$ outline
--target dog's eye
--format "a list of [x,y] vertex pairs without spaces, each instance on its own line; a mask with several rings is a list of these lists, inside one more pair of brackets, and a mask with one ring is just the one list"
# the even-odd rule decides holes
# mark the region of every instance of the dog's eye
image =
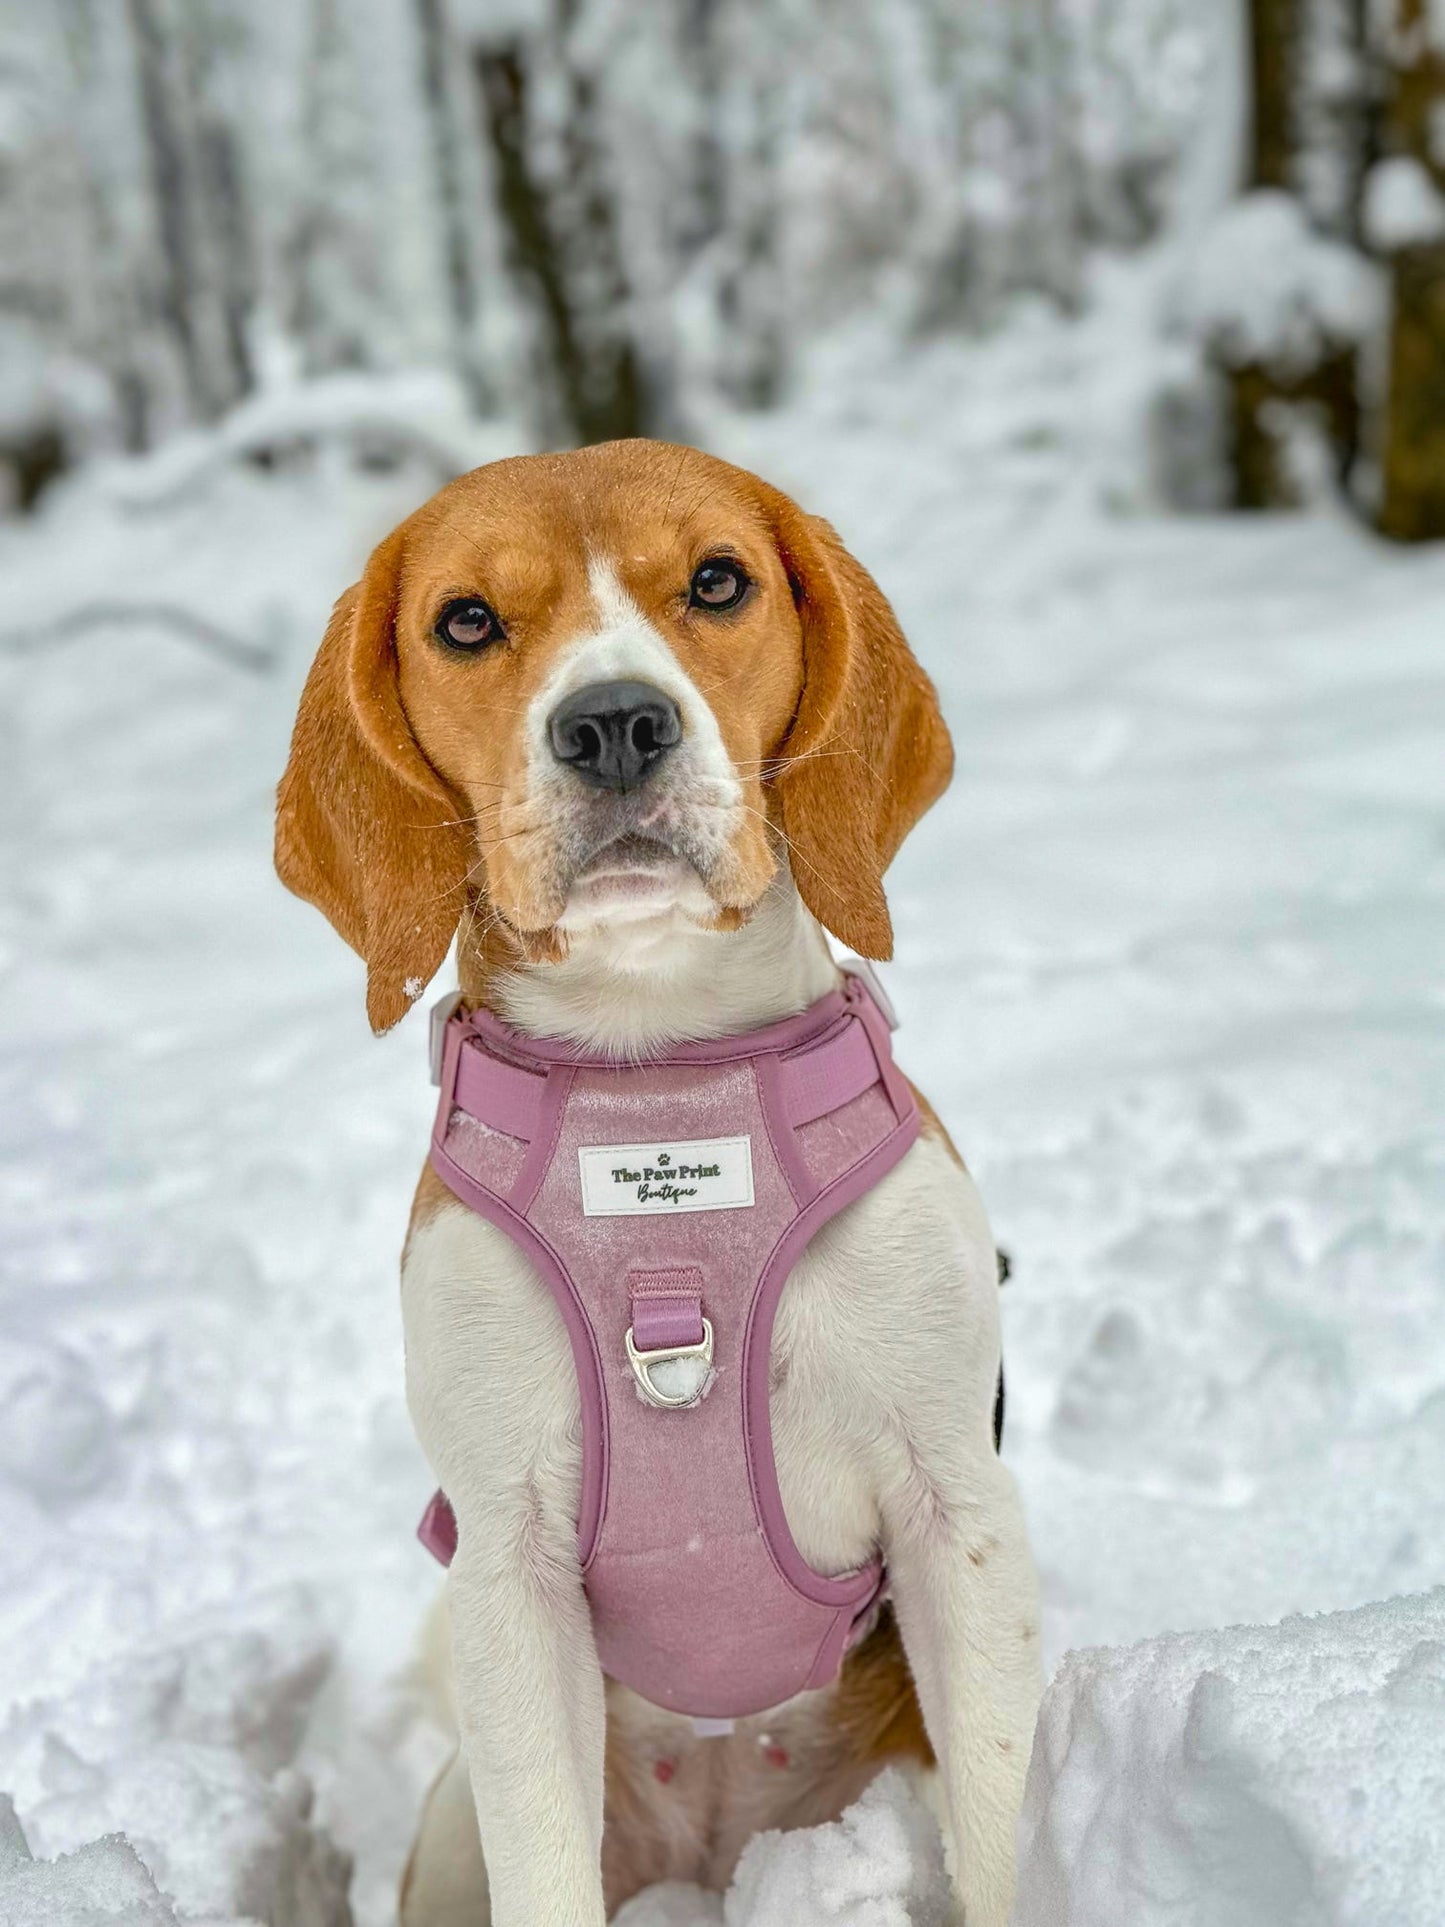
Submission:
[[437,639],[450,648],[462,651],[476,651],[504,638],[505,633],[497,616],[487,603],[477,598],[459,598],[448,603],[441,611],[434,626],[434,633]]
[[701,563],[692,576],[689,599],[690,606],[716,612],[730,610],[739,605],[752,585],[750,579],[739,564],[726,557],[713,557]]

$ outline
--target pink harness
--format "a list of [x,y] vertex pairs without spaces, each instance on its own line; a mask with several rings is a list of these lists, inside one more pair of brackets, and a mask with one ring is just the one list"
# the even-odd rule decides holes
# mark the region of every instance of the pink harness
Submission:
[[[816,1573],[798,1552],[783,1511],[770,1432],[769,1361],[775,1311],[790,1270],[816,1229],[896,1165],[920,1129],[916,1100],[892,1061],[888,1022],[861,976],[855,975],[800,1015],[741,1036],[681,1045],[645,1062],[624,1062],[516,1033],[485,1010],[453,1014],[445,1027],[432,1167],[460,1200],[510,1236],[547,1279],[569,1332],[580,1392],[583,1436],[579,1553],[603,1671],[660,1706],[706,1720],[745,1716],[832,1681],[850,1644],[868,1628],[884,1581],[881,1558],[839,1577]],[[420,1537],[444,1564],[456,1550],[456,1521],[440,1492],[429,1506]]]

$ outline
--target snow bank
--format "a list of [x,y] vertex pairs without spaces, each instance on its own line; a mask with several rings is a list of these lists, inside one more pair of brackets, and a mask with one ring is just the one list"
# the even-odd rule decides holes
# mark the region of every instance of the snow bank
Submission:
[[99,1840],[53,1862],[34,1860],[10,1802],[0,1795],[0,1899],[5,1927],[136,1927],[178,1927],[177,1913],[127,1842],[114,1836]]
[[[1017,1927],[1437,1927],[1445,1884],[1445,1592],[1445,1588],[1344,1612],[1067,1654],[1046,1695],[1032,1761],[1022,1828]],[[833,1826],[760,1836],[748,1846],[724,1898],[674,1882],[644,1892],[618,1914],[617,1927],[926,1927],[949,1917],[937,1826],[904,1774],[891,1769]]]
[[1425,1594],[1326,1616],[1152,1640],[1131,1648],[1082,1651],[1067,1656],[1046,1696],[1028,1782],[1016,1927],[1256,1927],[1437,1927],[1445,1884],[1445,1587]]
[[163,1649],[135,1652],[83,1673],[68,1692],[38,1696],[15,1707],[0,1729],[0,1784],[21,1799],[27,1822],[0,1825],[0,1924],[10,1927],[46,1922],[49,1927],[132,1927],[132,1923],[257,1920],[274,1927],[349,1927],[350,1860],[313,1821],[313,1787],[294,1759],[311,1707],[327,1671],[327,1654],[308,1625],[304,1600],[283,1595],[276,1600],[272,1624],[242,1633],[210,1630]]

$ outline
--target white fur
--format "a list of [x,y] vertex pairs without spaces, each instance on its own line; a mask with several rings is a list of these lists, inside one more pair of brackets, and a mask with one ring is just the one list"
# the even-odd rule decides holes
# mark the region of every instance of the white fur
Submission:
[[590,1047],[645,1052],[688,1037],[734,1034],[800,1011],[837,983],[837,973],[822,932],[803,907],[786,872],[771,887],[743,932],[721,935],[674,911],[660,910],[651,921],[613,929],[606,926],[573,935],[566,958],[558,964],[515,972],[499,982],[496,999],[502,1015],[529,1034],[564,1037]]
[[[945,1835],[966,1927],[1005,1927],[1012,1895],[1014,1836],[1039,1689],[1037,1592],[1015,1488],[994,1453],[990,1422],[999,1342],[994,1244],[976,1190],[936,1137],[924,1136],[882,1182],[820,1230],[795,1268],[781,1300],[772,1350],[783,1371],[772,1405],[780,1490],[801,1553],[824,1572],[851,1569],[882,1541],[905,1646],[939,1764]],[[411,1238],[403,1265],[408,1397],[419,1438],[458,1515],[461,1545],[448,1582],[457,1716],[475,1801],[493,1918],[500,1927],[601,1927],[604,1692],[574,1548],[580,1477],[580,1404],[570,1348],[549,1288],[507,1237],[459,1204],[442,1207]],[[737,1031],[804,1007],[837,981],[825,941],[784,874],[747,926],[727,934],[701,929],[680,901],[623,924],[578,922],[565,962],[520,970],[501,987],[503,1013],[528,1030],[638,1050],[681,1036]],[[593,570],[603,629],[568,655],[547,700],[599,675],[648,675],[682,703],[697,762],[681,781],[718,776],[701,698],[603,570]],[[406,1927],[484,1921],[485,1906],[455,1773],[440,1788],[417,1842]]]
[[598,801],[552,753],[548,730],[549,717],[567,696],[590,684],[623,678],[647,681],[678,704],[683,735],[651,781],[627,800],[624,815],[627,830],[664,841],[682,837],[689,862],[670,863],[654,878],[659,886],[638,910],[635,891],[621,893],[574,888],[557,923],[569,936],[637,921],[652,923],[665,910],[677,925],[713,918],[717,907],[700,880],[728,856],[743,806],[742,789],[713,712],[664,639],[626,593],[609,561],[594,558],[588,567],[596,624],[561,653],[550,675],[530,703],[524,723],[529,795],[520,814],[529,822],[546,821],[553,845],[564,854],[574,833],[584,832]]

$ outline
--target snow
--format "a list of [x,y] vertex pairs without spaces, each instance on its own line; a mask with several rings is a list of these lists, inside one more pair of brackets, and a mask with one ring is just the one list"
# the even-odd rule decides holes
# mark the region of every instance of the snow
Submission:
[[1286,371],[1312,368],[1328,350],[1365,339],[1380,319],[1381,295],[1376,271],[1353,249],[1313,231],[1299,201],[1280,190],[1260,189],[1233,201],[1204,233],[1182,273],[1177,300],[1181,321],[1233,365],[1259,361]]
[[47,1858],[85,1851],[99,1834],[124,1839],[184,1918],[266,1918],[281,1927],[342,1927],[350,1863],[312,1821],[313,1788],[290,1762],[302,1724],[327,1673],[327,1653],[307,1626],[304,1606],[280,1601],[273,1628],[234,1635],[219,1626],[161,1651],[132,1650],[121,1668],[100,1668],[82,1677],[72,1695],[40,1696],[12,1710],[2,1744],[7,1782],[31,1791],[24,1827],[31,1846]]
[[820,1927],[943,1927],[950,1916],[938,1826],[901,1771],[887,1768],[836,1824],[758,1835],[746,1847],[727,1895],[719,1897],[682,1882],[669,1882],[646,1891],[617,1911],[615,1927],[795,1927],[804,1920]]
[[724,1905],[725,1927],[784,1927],[801,1919],[869,1927],[942,1927],[947,1917],[947,1895],[938,1827],[913,1797],[901,1773],[885,1773],[838,1822],[814,1829],[759,1835],[746,1847]]
[[[859,327],[830,340],[785,410],[752,417],[698,409],[699,435],[826,512],[880,577],[941,688],[959,748],[959,778],[894,868],[900,1046],[967,1154],[1015,1268],[1004,1296],[1011,1463],[1022,1485],[1043,1579],[1049,1666],[1058,1670],[1031,1793],[1026,1927],[1062,1867],[1077,1922],[1098,1919],[1100,1869],[1141,1869],[1132,1924],[1250,1922],[1220,1824],[1272,1842],[1260,1865],[1296,1869],[1299,1922],[1434,1927],[1445,1859],[1439,1839],[1438,1597],[1414,1600],[1445,1571],[1445,967],[1444,554],[1387,551],[1329,509],[1287,519],[1161,515],[1146,433],[1153,398],[1182,364],[1157,337],[1158,278],[1105,267],[1077,325],[1029,306],[985,342],[890,348]],[[357,960],[270,873],[270,806],[301,681],[332,601],[378,538],[434,485],[432,454],[409,445],[383,470],[320,425],[321,456],[267,468],[207,449],[180,486],[128,492],[113,472],[68,480],[32,525],[0,524],[6,609],[0,646],[0,1199],[0,1776],[29,1844],[0,1829],[0,1921],[330,1924],[346,1879],[358,1927],[387,1924],[421,1792],[447,1747],[409,1670],[437,1578],[411,1534],[431,1485],[404,1414],[395,1264],[430,1115],[424,1014],[371,1041]],[[728,1927],[926,1919],[933,1901],[922,1817],[892,1781],[831,1832],[755,1844],[724,1907]],[[200,618],[262,649],[225,656],[175,620],[66,623],[70,610],[139,603]],[[635,1902],[632,1927],[688,1907],[716,1921],[717,1903],[674,1893]]]
[[1370,171],[1365,183],[1363,217],[1364,231],[1371,246],[1383,252],[1435,242],[1445,236],[1445,200],[1421,162],[1409,156],[1393,156],[1377,163]]
[[158,1888],[133,1848],[120,1837],[105,1837],[54,1861],[34,1861],[9,1802],[0,1802],[0,1896],[4,1902],[7,1927],[94,1927],[179,1927],[175,1908]]
[[57,356],[36,327],[11,314],[0,314],[0,436],[17,438],[56,423],[77,432],[93,417],[103,412],[103,388],[93,371]]
[[1023,1871],[1015,1927],[1157,1927],[1227,1922],[1229,1927],[1283,1927],[1283,1923],[1370,1927],[1438,1919],[1445,1830],[1445,1588],[1426,1595],[1317,1618],[1290,1618],[1274,1629],[1235,1629],[1150,1641],[1122,1651],[1093,1650],[1069,1655],[1053,1683],[1036,1741],[1023,1826]]
[[435,488],[459,472],[515,451],[515,431],[469,420],[460,382],[442,371],[424,370],[386,376],[335,374],[305,382],[283,367],[272,381],[231,411],[216,428],[175,435],[145,459],[114,463],[102,474],[115,500],[132,509],[162,506],[189,490],[207,487],[215,467],[245,462],[305,461],[338,449],[345,461],[393,469],[410,462],[429,470]]
[[[1445,1840],[1445,1587],[1431,1593],[1269,1627],[1236,1627],[1069,1653],[1057,1671],[1041,1714],[1021,1831],[1021,1880],[1013,1927],[1256,1927],[1381,1927],[1437,1921]],[[798,1922],[866,1927],[930,1927],[949,1918],[937,1827],[907,1779],[887,1770],[837,1825],[754,1839],[725,1898],[674,1882],[648,1892],[618,1913],[618,1927],[797,1927]]]

